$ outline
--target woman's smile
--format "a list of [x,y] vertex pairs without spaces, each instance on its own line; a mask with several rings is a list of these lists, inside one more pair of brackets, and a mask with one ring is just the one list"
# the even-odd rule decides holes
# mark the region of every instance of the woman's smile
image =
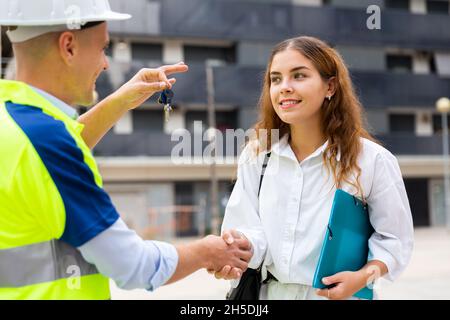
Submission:
[[279,105],[282,110],[288,110],[298,106],[302,101],[303,100],[289,99],[284,99],[280,101]]

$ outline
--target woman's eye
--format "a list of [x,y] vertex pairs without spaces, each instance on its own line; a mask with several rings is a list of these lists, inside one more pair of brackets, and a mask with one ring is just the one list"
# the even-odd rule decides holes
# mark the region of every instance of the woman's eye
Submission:
[[305,75],[301,73],[298,73],[294,74],[294,76],[295,79],[300,79],[305,78]]
[[278,77],[271,77],[271,83],[276,83],[280,81],[280,78]]

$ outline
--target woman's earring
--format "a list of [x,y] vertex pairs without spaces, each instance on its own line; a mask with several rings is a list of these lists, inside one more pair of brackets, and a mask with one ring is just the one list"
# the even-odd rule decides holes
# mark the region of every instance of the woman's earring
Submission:
[[326,98],[330,101],[331,101],[331,96],[327,96]]

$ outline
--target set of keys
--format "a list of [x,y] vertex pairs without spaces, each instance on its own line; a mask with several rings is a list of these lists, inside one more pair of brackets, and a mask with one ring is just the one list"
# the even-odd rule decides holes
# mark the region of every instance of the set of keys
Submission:
[[162,104],[164,107],[164,115],[166,123],[168,121],[170,116],[170,112],[172,111],[172,107],[171,105],[174,94],[172,90],[170,89],[166,89],[162,91],[158,100],[158,103]]

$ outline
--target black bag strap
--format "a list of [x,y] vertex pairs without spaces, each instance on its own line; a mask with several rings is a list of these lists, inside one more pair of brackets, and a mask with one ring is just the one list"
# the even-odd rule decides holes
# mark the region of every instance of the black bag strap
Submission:
[[[237,287],[232,289],[227,293],[226,298],[228,300],[247,300],[249,299],[254,300],[258,300],[259,296],[261,280],[261,270],[264,260],[257,269],[252,269],[248,268],[243,274]],[[258,192],[258,199],[263,179],[265,172],[271,153],[266,153],[261,172],[259,185]],[[263,282],[263,283],[267,283],[269,277]]]
[[[259,197],[263,179],[271,154],[271,152],[267,152],[269,153],[266,153],[262,168],[261,173],[259,185],[258,192],[258,199]],[[264,260],[256,271],[260,274],[262,266],[264,262]],[[264,283],[267,283],[270,279],[270,277],[268,275],[268,278],[264,280],[263,284]]]
[[266,153],[262,168],[261,175],[260,174],[260,179],[258,191],[258,198],[259,198],[261,186],[262,186],[262,183],[266,168],[268,164],[269,159],[271,155],[271,152],[267,152],[269,153]]

